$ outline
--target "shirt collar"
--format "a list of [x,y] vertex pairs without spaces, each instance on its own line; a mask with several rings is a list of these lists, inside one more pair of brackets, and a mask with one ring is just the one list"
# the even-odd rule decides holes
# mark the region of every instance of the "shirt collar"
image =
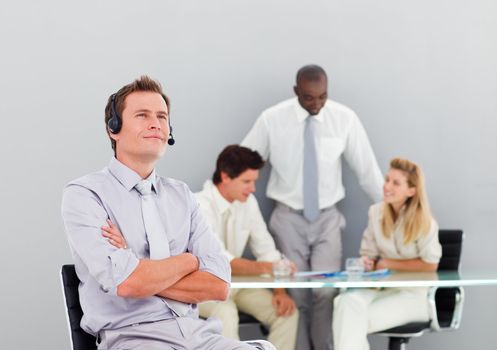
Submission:
[[219,191],[217,187],[211,180],[207,180],[204,184],[204,189],[209,189],[212,193],[216,207],[220,210],[221,215],[222,214],[231,208],[232,204],[233,203],[231,203],[225,199]]
[[[297,97],[294,98],[295,104],[295,109],[297,117],[297,120],[300,122],[304,121],[309,115],[309,112],[304,109],[300,104]],[[327,104],[325,104],[318,114],[314,116],[313,116],[317,121],[322,122],[324,118],[323,117],[323,111],[326,105]]]
[[[108,166],[108,168],[112,175],[129,191],[134,188],[137,183],[143,179],[134,171],[122,163],[114,157],[112,157]],[[155,168],[147,179],[147,180],[151,181],[154,190],[157,192],[156,172]]]

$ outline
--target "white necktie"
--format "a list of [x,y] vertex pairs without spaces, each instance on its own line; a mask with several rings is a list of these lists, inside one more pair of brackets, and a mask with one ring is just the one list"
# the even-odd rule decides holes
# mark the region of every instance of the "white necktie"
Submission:
[[223,215],[224,235],[226,246],[226,248],[231,254],[236,255],[235,239],[233,229],[234,231],[233,222],[233,216],[231,212],[231,209],[227,209],[224,213]]
[[319,181],[318,174],[318,167],[315,140],[315,135],[317,126],[315,117],[311,116],[307,116],[304,134],[304,153],[303,176],[303,188],[304,216],[308,221],[312,222],[316,220],[320,214],[319,205],[318,182]]
[[[150,259],[163,259],[171,256],[170,255],[169,242],[164,228],[161,221],[157,206],[156,206],[152,191],[152,183],[147,180],[142,180],[135,185],[136,190],[141,194],[141,198],[142,214],[147,238],[149,245]],[[166,298],[162,298],[171,310],[179,316],[185,316],[190,309],[190,305],[174,300]]]

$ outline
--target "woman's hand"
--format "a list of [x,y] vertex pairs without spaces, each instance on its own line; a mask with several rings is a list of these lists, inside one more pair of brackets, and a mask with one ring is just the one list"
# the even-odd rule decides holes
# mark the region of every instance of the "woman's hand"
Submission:
[[108,226],[103,226],[101,227],[102,231],[102,236],[106,237],[108,240],[108,242],[114,246],[119,249],[127,249],[127,244],[123,236],[119,230],[116,225],[114,225],[110,219],[107,219]]
[[390,267],[388,266],[389,260],[387,259],[381,258],[380,257],[376,263],[376,269],[378,270],[383,269],[387,269]]
[[375,269],[376,259],[368,257],[369,256],[361,256],[362,261],[364,266],[364,270],[367,271],[371,271]]

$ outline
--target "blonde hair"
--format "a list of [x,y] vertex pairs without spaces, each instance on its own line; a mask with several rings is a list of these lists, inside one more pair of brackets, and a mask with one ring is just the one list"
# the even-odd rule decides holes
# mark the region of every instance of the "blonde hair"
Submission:
[[[393,158],[390,163],[390,168],[400,170],[406,175],[408,187],[416,189],[415,194],[407,199],[404,205],[404,220],[403,224],[404,238],[403,243],[407,244],[417,239],[421,236],[429,232],[432,220],[432,215],[430,210],[425,188],[424,174],[418,165],[406,159],[398,158]],[[382,224],[383,235],[387,238],[389,238],[394,228],[396,221],[398,218],[391,204],[384,203],[384,210],[381,224]]]

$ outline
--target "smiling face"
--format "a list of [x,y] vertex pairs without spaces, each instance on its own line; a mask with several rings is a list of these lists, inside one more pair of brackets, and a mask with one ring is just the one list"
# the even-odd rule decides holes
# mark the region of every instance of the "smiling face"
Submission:
[[119,133],[110,135],[116,142],[116,157],[125,164],[134,163],[153,163],[162,156],[165,151],[167,141],[169,133],[168,112],[168,108],[164,99],[159,93],[144,91],[137,91],[128,95],[125,100],[125,105],[122,115],[122,127]]
[[255,183],[257,179],[259,174],[259,170],[251,169],[247,169],[238,176],[234,178],[230,178],[225,172],[221,172],[221,182],[218,186],[219,190],[225,199],[230,202],[237,200],[241,202],[246,202],[248,198],[251,193],[255,192],[256,188]]
[[322,74],[320,78],[311,80],[307,79],[301,79],[296,83],[298,84],[294,87],[294,91],[298,98],[299,104],[311,115],[317,115],[325,104],[327,99],[327,77]]
[[392,205],[395,211],[398,212],[406,202],[408,198],[412,197],[416,192],[416,187],[409,187],[406,173],[404,171],[396,169],[390,169],[388,173],[385,178],[383,189],[384,195],[384,202]]

